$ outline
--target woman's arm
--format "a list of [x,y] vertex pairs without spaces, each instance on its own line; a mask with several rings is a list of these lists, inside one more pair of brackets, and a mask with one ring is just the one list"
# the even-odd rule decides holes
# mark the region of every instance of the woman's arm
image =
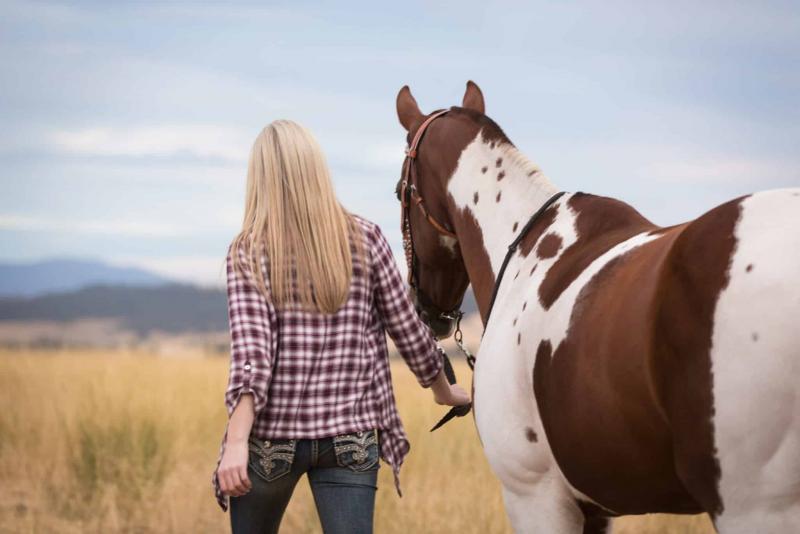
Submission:
[[455,405],[469,403],[469,396],[458,386],[449,384],[443,369],[443,361],[437,349],[435,339],[429,327],[420,319],[411,302],[388,243],[380,228],[375,225],[373,269],[376,275],[376,304],[387,331],[392,338],[398,351],[414,374],[422,387],[431,387],[437,403]]
[[249,452],[248,447],[248,440],[255,416],[253,394],[242,394],[237,405],[229,419],[225,442],[225,450],[217,472],[221,490],[225,493],[234,496],[239,496],[245,494],[251,489],[252,485],[247,474],[247,469]]
[[231,358],[229,380],[225,395],[225,402],[229,416],[223,455],[217,472],[220,488],[226,494],[238,496],[249,491],[251,484],[247,475],[248,452],[248,439],[257,413],[265,407],[268,388],[272,372],[272,332],[270,318],[274,311],[272,305],[254,285],[252,276],[249,271],[237,272],[233,264],[233,254],[239,254],[244,266],[248,265],[247,259],[242,251],[229,250],[227,260],[227,283],[228,311],[231,341]]
[[[249,260],[243,250],[234,251],[230,248],[227,258],[227,298],[229,325],[231,342],[231,357],[229,381],[225,396],[225,400],[229,416],[231,416],[243,393],[251,393],[255,413],[260,412],[266,404],[266,397],[272,373],[272,343],[273,333],[270,319],[275,312],[274,307],[257,288],[249,267]],[[243,273],[234,269],[233,254],[238,254]]]

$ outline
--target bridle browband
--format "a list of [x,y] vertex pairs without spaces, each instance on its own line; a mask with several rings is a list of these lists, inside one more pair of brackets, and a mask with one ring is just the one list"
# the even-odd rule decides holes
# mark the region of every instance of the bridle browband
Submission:
[[[418,173],[415,165],[421,141],[428,127],[438,118],[450,111],[446,109],[434,112],[423,121],[407,147],[402,177],[396,192],[401,203],[401,226],[405,256],[408,267],[408,282],[416,297],[421,318],[428,323],[432,320],[447,320],[450,324],[447,334],[443,338],[453,335],[458,348],[465,356],[470,369],[474,369],[475,358],[464,345],[460,324],[463,313],[460,308],[461,302],[451,310],[441,310],[419,289],[417,273],[417,259],[414,250],[410,219],[411,206],[416,206],[421,212],[427,222],[440,234],[458,240],[455,232],[439,221],[428,211],[416,185]],[[485,323],[488,324],[497,294],[508,264],[519,245],[538,219],[565,192],[561,191],[551,196],[530,218],[517,235],[508,248],[494,285]],[[471,404],[452,407],[448,412],[431,430],[435,430],[456,416],[463,416],[470,412]],[[444,350],[440,346],[439,350],[443,357],[445,372],[450,383],[454,384],[456,379],[452,366]]]

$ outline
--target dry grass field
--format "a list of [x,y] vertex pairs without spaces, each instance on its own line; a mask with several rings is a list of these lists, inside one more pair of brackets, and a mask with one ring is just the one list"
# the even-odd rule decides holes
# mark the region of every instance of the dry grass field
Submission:
[[[227,517],[214,502],[210,480],[226,418],[222,397],[227,377],[227,360],[190,353],[168,358],[139,353],[89,351],[81,353],[0,353],[0,532],[30,533],[211,533],[228,531]],[[388,467],[381,467],[376,514],[377,533],[500,533],[511,532],[503,511],[500,489],[482,455],[471,417],[460,419],[431,434],[427,431],[445,410],[432,402],[429,392],[419,388],[410,372],[399,363],[394,366],[394,382],[401,413],[413,447],[401,472],[405,497],[396,497]],[[617,520],[614,530],[619,533],[713,533],[706,517],[649,516]],[[311,533],[320,531],[308,486],[302,482],[285,516],[282,533]],[[461,377],[469,377],[465,367],[457,368]]]

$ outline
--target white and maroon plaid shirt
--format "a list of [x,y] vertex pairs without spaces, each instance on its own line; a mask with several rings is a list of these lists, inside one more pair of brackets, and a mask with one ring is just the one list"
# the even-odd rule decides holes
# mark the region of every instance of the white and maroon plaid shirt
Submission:
[[[381,437],[381,456],[393,469],[396,488],[399,494],[399,469],[410,447],[395,405],[385,333],[389,333],[401,355],[424,388],[431,384],[443,365],[430,329],[416,315],[388,244],[378,225],[356,216],[362,228],[366,267],[360,263],[354,249],[352,281],[348,299],[337,312],[328,315],[289,305],[277,309],[256,288],[249,272],[241,276],[233,269],[232,250],[228,250],[227,265],[228,310],[231,339],[231,365],[225,403],[230,417],[242,393],[253,393],[256,416],[250,434],[260,439],[319,438],[377,428]],[[228,508],[227,497],[221,492],[215,468],[212,479],[217,501],[224,511]],[[227,431],[226,426],[217,463],[217,469],[223,453]],[[262,258],[262,268],[268,285],[267,261]],[[243,265],[249,265],[243,250],[238,250]]]

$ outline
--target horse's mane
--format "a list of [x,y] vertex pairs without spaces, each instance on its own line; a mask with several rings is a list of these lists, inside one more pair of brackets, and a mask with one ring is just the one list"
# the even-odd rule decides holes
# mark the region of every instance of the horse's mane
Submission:
[[486,115],[471,109],[455,106],[451,108],[451,112],[465,115],[479,125],[482,137],[487,141],[496,143],[496,146],[505,161],[531,175],[537,174],[541,172],[541,168],[533,162],[522,152],[514,145],[499,125]]

